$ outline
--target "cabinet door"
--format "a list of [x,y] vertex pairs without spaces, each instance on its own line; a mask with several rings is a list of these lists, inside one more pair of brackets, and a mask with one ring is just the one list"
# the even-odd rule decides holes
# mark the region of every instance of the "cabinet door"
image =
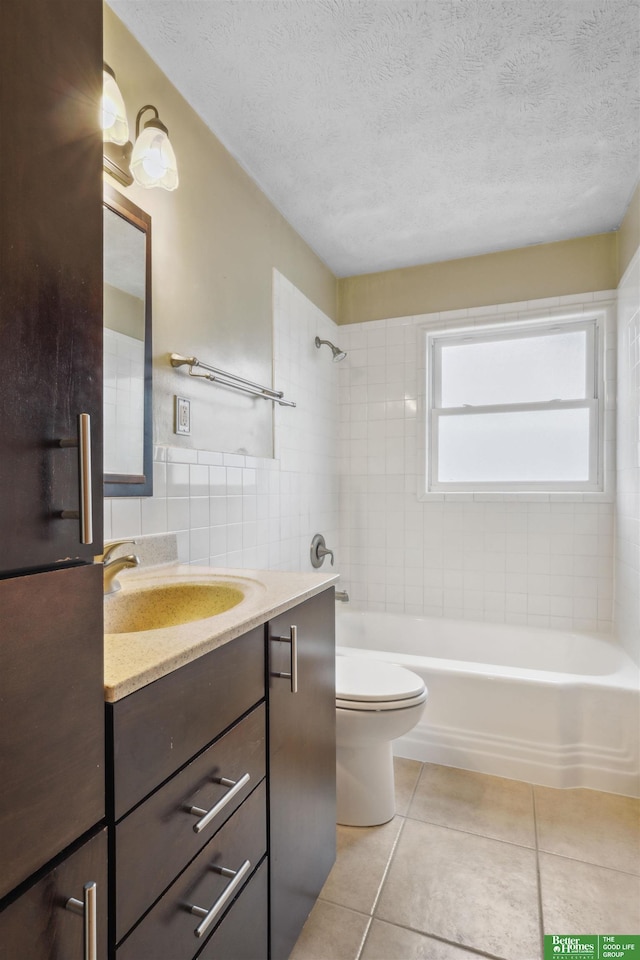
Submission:
[[[271,941],[272,960],[286,960],[335,860],[336,824],[335,793],[335,631],[334,590],[329,589],[273,620],[268,624],[269,666],[269,768],[270,825]],[[297,693],[291,693],[291,681],[275,674],[291,672],[291,644],[274,638],[290,637],[292,624],[297,627]]]
[[97,960],[107,960],[107,843],[106,830],[102,830],[50,870],[18,899],[0,912],[0,960],[85,960],[89,953],[85,950],[83,917],[65,907],[69,899],[84,901],[84,884],[95,883],[95,907],[93,914],[96,926]]
[[[102,141],[99,126],[102,50],[102,0],[2,0],[0,7],[0,112],[2,127],[2,174],[0,181],[0,523],[2,538],[0,574],[45,567],[76,558],[88,560],[101,551],[102,532],[101,397],[102,361]],[[80,543],[78,521],[58,518],[61,510],[79,510],[78,448],[59,446],[58,440],[77,438],[79,413],[91,416],[93,473],[93,545]]]
[[8,893],[104,817],[104,732],[102,596],[102,568],[96,564],[0,581],[0,768],[2,775],[0,794],[0,898]]

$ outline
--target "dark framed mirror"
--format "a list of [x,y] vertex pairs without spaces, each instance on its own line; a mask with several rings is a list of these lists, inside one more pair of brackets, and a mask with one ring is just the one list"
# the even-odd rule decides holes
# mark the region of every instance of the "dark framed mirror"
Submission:
[[104,496],[109,497],[151,496],[153,480],[152,445],[152,312],[151,289],[151,217],[128,198],[105,184],[103,209],[104,221],[104,310],[103,331],[104,353]]

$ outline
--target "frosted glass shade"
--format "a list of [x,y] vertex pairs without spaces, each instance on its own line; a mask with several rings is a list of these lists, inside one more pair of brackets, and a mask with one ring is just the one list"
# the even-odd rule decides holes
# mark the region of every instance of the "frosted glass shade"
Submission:
[[133,148],[130,167],[135,182],[145,188],[161,187],[169,191],[176,190],[179,181],[178,176],[176,157],[166,131],[157,126],[151,121],[141,132],[136,141]]
[[103,141],[123,145],[129,140],[129,130],[124,101],[115,78],[105,70],[103,70],[103,93],[101,105],[102,117]]

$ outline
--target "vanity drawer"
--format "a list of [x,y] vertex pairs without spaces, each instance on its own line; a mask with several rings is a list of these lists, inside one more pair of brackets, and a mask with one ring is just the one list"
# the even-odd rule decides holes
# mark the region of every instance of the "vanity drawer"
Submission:
[[[116,907],[116,940],[120,941],[136,920],[160,895],[182,869],[210,839],[265,775],[265,706],[261,704],[122,820],[115,828],[115,862],[117,874]],[[193,827],[201,818],[188,812],[191,806],[208,810],[228,797],[227,801],[213,819],[196,834]],[[246,774],[249,778],[245,785],[232,794],[232,788],[214,782],[214,778],[224,778],[238,783]]]
[[198,956],[197,960],[266,960],[268,953],[268,861],[265,860],[232,906],[230,910]]
[[[201,948],[205,934],[200,940],[194,933],[203,920],[189,911],[190,904],[209,910],[218,900],[233,881],[214,870],[224,867],[238,872],[247,859],[250,864],[246,874],[247,879],[266,852],[266,790],[264,780],[210,841],[117,950],[117,960],[191,960]],[[234,892],[234,898],[245,882],[245,878]],[[207,933],[215,928],[215,920]]]
[[113,816],[117,820],[213,740],[236,720],[264,697],[264,628],[260,626],[201,657],[107,707],[108,734],[112,742],[114,760],[113,783],[110,799]]

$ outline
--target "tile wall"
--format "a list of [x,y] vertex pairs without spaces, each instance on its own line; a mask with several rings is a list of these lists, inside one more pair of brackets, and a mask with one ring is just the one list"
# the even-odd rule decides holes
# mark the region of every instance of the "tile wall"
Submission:
[[[105,500],[105,539],[175,531],[180,561],[228,567],[311,570],[309,554],[312,535],[321,531],[339,561],[337,438],[337,365],[332,363],[329,348],[315,349],[314,336],[340,342],[337,326],[279,273],[274,270],[273,293],[274,342],[274,385],[298,405],[294,408],[274,406],[275,457],[270,459],[174,446],[154,448],[154,495],[150,498],[116,498]],[[192,402],[192,417],[199,413]]]
[[[594,294],[370,322],[340,328],[341,345],[350,353],[339,372],[341,495],[340,527],[342,548],[341,571],[353,603],[370,609],[568,629],[610,631],[612,627],[614,523],[613,496],[540,494],[525,502],[512,495],[440,495],[440,499],[418,500],[419,358],[419,328],[427,324],[437,327],[484,323],[498,316],[505,320],[582,311],[615,298],[615,290]],[[615,337],[610,329],[606,352],[607,459],[609,486],[613,486],[615,419]]]
[[615,616],[617,633],[631,656],[640,664],[640,249],[631,262],[620,284],[618,292],[618,408],[616,525],[615,577],[616,588]]
[[[176,532],[181,561],[247,568],[310,569],[309,544],[314,533],[321,531],[336,554],[336,566],[354,604],[375,610],[609,632],[614,612],[614,564],[618,590],[614,613],[627,647],[638,660],[640,555],[638,409],[640,386],[640,257],[634,258],[621,289],[619,344],[621,359],[618,504],[591,496],[540,495],[527,502],[500,495],[450,496],[418,501],[418,328],[427,323],[452,326],[483,322],[496,313],[505,319],[580,309],[616,296],[612,292],[381,321],[338,327],[282,276],[274,270],[274,384],[297,403],[296,408],[274,407],[275,458],[265,459],[217,451],[167,447],[155,448],[154,497],[105,500],[105,538]],[[614,462],[616,345],[609,341],[606,356],[608,451],[610,467]],[[350,353],[342,363],[332,364],[329,348],[315,349],[315,334],[339,344]],[[614,548],[614,519],[619,527]]]

